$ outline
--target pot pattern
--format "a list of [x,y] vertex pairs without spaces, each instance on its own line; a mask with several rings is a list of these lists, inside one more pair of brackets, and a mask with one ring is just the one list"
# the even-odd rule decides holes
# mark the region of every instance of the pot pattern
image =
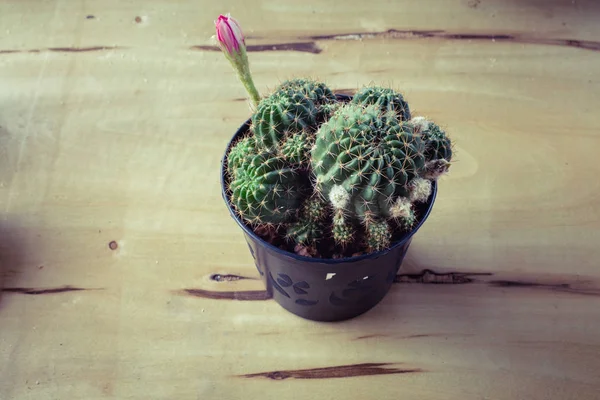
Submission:
[[[333,273],[323,276],[322,280],[334,279],[338,281],[345,279],[344,283],[332,281],[328,288],[328,303],[335,307],[350,307],[366,303],[380,292],[382,286],[389,287],[394,281],[410,243],[409,239],[397,252],[398,256],[392,263],[386,261],[368,275],[360,274],[357,278],[355,273],[349,280],[347,275],[350,270],[346,267],[344,273],[338,274],[343,276],[337,277],[338,273]],[[262,278],[266,281],[267,288],[271,288],[280,295],[298,305],[308,307],[319,304],[319,295],[311,295],[311,284],[306,280],[296,280],[289,274],[279,271],[287,267],[273,264],[284,264],[284,261],[277,260],[278,257],[265,253],[257,258],[257,253],[248,239],[247,244],[257,269]],[[314,273],[308,275],[313,282],[316,278]],[[317,291],[323,291],[323,285],[316,285],[320,286]],[[258,250],[259,254],[264,252]]]
[[[275,290],[276,290],[282,295],[288,298],[291,298],[290,294],[283,288],[292,288],[295,295],[300,296],[309,295],[308,289],[310,289],[310,285],[305,281],[294,282],[289,276],[283,273],[278,273],[275,279],[270,271],[268,274],[269,282]],[[304,306],[312,306],[317,304],[319,300],[312,300],[300,297],[293,300],[296,304]]]

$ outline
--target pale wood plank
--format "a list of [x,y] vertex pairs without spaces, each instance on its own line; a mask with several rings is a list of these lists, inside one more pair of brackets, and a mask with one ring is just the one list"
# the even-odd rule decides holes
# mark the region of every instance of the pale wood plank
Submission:
[[[256,398],[315,398],[329,393],[341,398],[504,399],[596,399],[600,390],[600,230],[600,190],[595,150],[600,144],[599,97],[598,4],[592,1],[458,1],[338,3],[270,1],[221,5],[202,2],[69,2],[56,0],[0,3],[0,210],[0,251],[5,291],[0,302],[0,398],[128,398],[135,399]],[[399,277],[387,299],[362,318],[337,324],[317,324],[294,317],[270,300],[239,301],[191,296],[181,289],[200,289],[210,293],[235,292],[260,297],[263,290],[240,232],[222,202],[218,178],[220,160],[225,144],[249,113],[243,90],[220,53],[191,47],[211,45],[212,20],[225,10],[241,17],[253,45],[307,43],[298,51],[251,52],[251,64],[261,91],[290,76],[316,75],[341,91],[353,90],[370,81],[393,84],[405,93],[413,109],[444,124],[458,143],[458,161],[442,184],[433,213],[413,241],[403,272],[417,275]],[[426,268],[443,275],[431,278],[448,284],[419,283],[418,274]],[[376,375],[331,379],[330,373],[362,374],[374,367]],[[212,274],[229,274],[252,279],[214,281]],[[279,372],[285,381],[246,375]],[[347,365],[355,367],[313,372],[303,370]],[[513,39],[493,39],[490,35],[512,35]],[[413,372],[384,374],[394,368]],[[443,31],[425,38],[422,32]],[[462,40],[451,35],[476,35]]]

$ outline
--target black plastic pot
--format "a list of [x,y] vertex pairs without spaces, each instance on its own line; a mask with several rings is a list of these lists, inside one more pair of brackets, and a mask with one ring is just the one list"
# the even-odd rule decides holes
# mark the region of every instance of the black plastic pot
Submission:
[[[263,240],[237,216],[231,205],[226,188],[227,170],[226,158],[228,150],[238,137],[246,133],[250,125],[249,119],[238,130],[229,143],[222,160],[221,179],[222,195],[232,217],[242,229],[251,254],[269,295],[281,306],[292,313],[306,319],[318,321],[337,321],[350,319],[362,314],[376,306],[387,294],[399,270],[414,235],[427,218],[433,206],[437,192],[437,186],[434,181],[432,193],[428,201],[419,210],[420,220],[413,230],[396,242],[387,250],[360,256],[336,259],[325,259],[305,257],[281,249]],[[337,96],[347,101],[347,96]]]

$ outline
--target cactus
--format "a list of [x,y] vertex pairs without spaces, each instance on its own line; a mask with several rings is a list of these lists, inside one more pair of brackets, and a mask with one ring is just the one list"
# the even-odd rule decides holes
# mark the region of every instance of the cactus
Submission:
[[315,137],[307,132],[302,132],[297,134],[288,136],[283,142],[281,149],[282,156],[291,164],[299,166],[308,166],[310,159],[310,153]]
[[392,235],[391,229],[387,221],[383,220],[374,220],[368,224],[366,229],[367,235],[366,235],[368,250],[371,251],[380,251],[385,249],[389,247]]
[[288,94],[289,96],[290,91],[302,93],[305,96],[318,106],[335,102],[336,98],[333,92],[321,81],[299,78],[292,79],[286,80],[275,89],[274,93],[279,94]]
[[419,177],[417,177],[409,182],[409,198],[411,202],[424,202],[428,200],[431,194],[432,190],[432,184],[430,180]]
[[332,257],[364,251],[372,252],[387,249],[397,233],[410,230],[418,220],[416,204],[428,201],[432,191],[432,181],[447,171],[453,154],[451,141],[438,125],[421,117],[411,118],[409,108],[402,95],[392,90],[374,86],[362,89],[350,102],[337,101],[325,84],[313,80],[293,79],[284,82],[272,93],[261,101],[251,118],[252,124],[250,134],[233,145],[227,159],[231,201],[241,218],[254,227],[273,226],[286,241],[281,242],[297,253],[313,256],[330,251]]
[[390,208],[397,197],[409,195],[409,182],[424,171],[425,159],[423,154],[424,145],[419,135],[414,134],[414,126],[407,124],[387,126],[382,117],[382,113],[375,105],[362,106],[355,104],[349,104],[341,107],[318,131],[316,142],[311,154],[311,165],[316,178],[316,190],[328,197],[335,186],[338,193],[343,189],[349,198],[345,207],[355,216],[367,223],[377,217],[391,218]]
[[320,198],[315,196],[315,197],[307,199],[304,205],[304,209],[303,211],[305,218],[313,222],[318,222],[323,220],[327,215],[327,204]]
[[323,237],[323,229],[322,225],[313,222],[305,221],[299,221],[288,226],[286,233],[286,238],[298,244],[305,245],[314,246],[316,242]]
[[306,188],[297,172],[287,164],[283,158],[268,150],[264,150],[255,155],[248,157],[237,170],[235,177],[230,184],[231,200],[240,216],[253,225],[261,224],[279,224],[289,221],[298,207],[302,202]]
[[236,142],[232,147],[227,157],[227,170],[229,175],[234,176],[238,168],[240,168],[247,158],[252,155],[256,153],[256,148],[255,141],[253,136],[246,136]]
[[286,237],[296,243],[304,245],[313,245],[323,237],[324,230],[323,222],[327,215],[327,211],[326,204],[319,197],[314,197],[306,200],[303,204],[298,222],[293,223],[288,226],[286,234]]
[[277,149],[285,137],[305,131],[314,131],[317,125],[316,120],[318,111],[314,102],[299,92],[291,92],[287,94],[281,93],[276,93],[262,100],[259,104],[256,111],[252,116],[252,127],[256,140],[258,146],[266,149]]
[[332,221],[332,235],[335,243],[339,245],[343,248],[347,246],[351,243],[355,236],[355,231],[354,227],[350,224],[348,218],[346,217],[343,209],[336,209],[334,213]]
[[401,121],[406,121],[411,119],[410,107],[401,94],[390,88],[385,88],[377,86],[367,86],[358,91],[354,96],[351,103],[363,105],[368,105],[375,104],[383,113],[395,115]]
[[315,80],[299,78],[286,80],[278,86],[273,93],[272,96],[285,96],[290,97],[294,95],[300,95],[313,102],[316,109],[316,118],[317,124],[330,116],[332,107],[337,103],[336,95],[322,82]]
[[416,216],[414,210],[413,205],[410,200],[404,197],[398,197],[390,207],[391,220],[395,221],[398,225],[398,226],[404,230],[409,230],[413,226],[416,221]]
[[410,122],[420,134],[425,143],[426,172],[423,176],[428,179],[437,179],[442,175],[448,172],[453,154],[453,145],[451,140],[441,128],[441,127],[433,122],[428,120],[423,117],[415,117]]
[[331,117],[343,104],[344,103],[338,102],[332,102],[334,103],[330,103],[322,105],[321,108],[322,118],[327,119]]
[[433,122],[428,120],[423,117],[415,117],[409,122],[414,125],[425,141],[425,153],[426,161],[444,159],[450,162],[453,154],[451,140],[441,128],[441,127]]

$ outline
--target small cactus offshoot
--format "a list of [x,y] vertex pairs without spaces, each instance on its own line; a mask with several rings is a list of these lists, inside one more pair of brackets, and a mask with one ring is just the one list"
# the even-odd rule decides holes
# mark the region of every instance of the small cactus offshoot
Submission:
[[271,96],[261,101],[258,106],[257,110],[252,116],[252,127],[257,144],[260,148],[272,149],[278,149],[286,137],[315,129],[316,125],[317,109],[315,103],[301,93],[276,93]]
[[328,87],[322,82],[315,80],[298,78],[286,80],[273,91],[278,94],[301,93],[312,101],[318,106],[319,106],[336,102],[336,97],[329,87]]
[[410,122],[420,134],[425,143],[426,172],[424,175],[425,178],[435,180],[440,176],[448,172],[453,154],[453,144],[451,140],[441,128],[441,127],[433,122],[428,120],[423,117],[414,117]]
[[352,99],[352,103],[356,104],[367,105],[373,104],[377,106],[381,112],[388,114],[394,115],[401,121],[406,121],[411,119],[411,114],[409,106],[402,95],[391,88],[387,88],[376,86],[366,86],[357,92]]
[[317,197],[313,197],[306,200],[303,205],[297,222],[289,224],[286,233],[286,237],[296,243],[303,245],[314,246],[316,242],[322,239],[326,228],[324,222],[327,215],[327,204]]
[[313,145],[314,139],[313,135],[305,131],[292,135],[290,135],[284,139],[281,148],[281,155],[291,164],[301,166],[308,166],[310,159],[310,151]]
[[256,152],[256,145],[255,140],[253,136],[247,136],[237,141],[230,151],[227,158],[227,169],[230,176],[235,176],[237,169],[241,167],[245,159],[255,154]]
[[389,247],[392,235],[391,229],[387,221],[383,220],[376,220],[371,222],[367,226],[367,242],[369,251],[380,251],[385,249]]

